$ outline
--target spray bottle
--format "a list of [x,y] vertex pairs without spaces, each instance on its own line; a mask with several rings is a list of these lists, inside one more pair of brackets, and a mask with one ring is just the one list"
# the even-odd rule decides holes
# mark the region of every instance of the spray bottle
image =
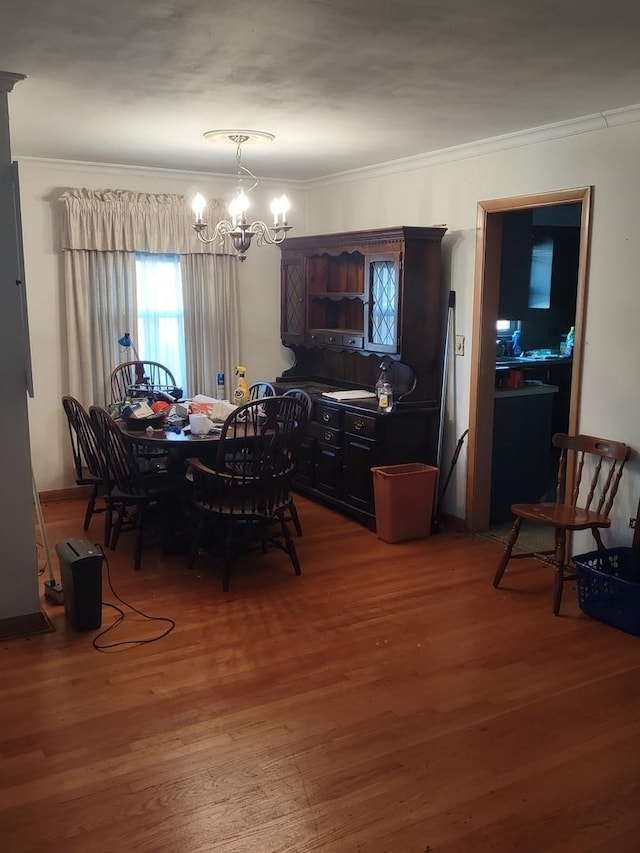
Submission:
[[246,378],[246,368],[239,364],[236,369],[236,374],[238,378],[234,392],[234,401],[235,405],[240,406],[249,401],[249,390]]

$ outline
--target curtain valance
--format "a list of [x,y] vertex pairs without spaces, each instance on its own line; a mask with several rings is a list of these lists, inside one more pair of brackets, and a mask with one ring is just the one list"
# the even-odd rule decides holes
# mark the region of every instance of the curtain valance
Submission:
[[[150,194],[121,190],[97,191],[81,188],[67,190],[61,197],[64,209],[62,229],[62,249],[74,250],[118,251],[187,254],[233,254],[232,249],[218,242],[203,245],[191,227],[195,217],[185,196],[170,194]],[[224,201],[211,199],[205,212],[205,220],[214,224],[226,216]]]

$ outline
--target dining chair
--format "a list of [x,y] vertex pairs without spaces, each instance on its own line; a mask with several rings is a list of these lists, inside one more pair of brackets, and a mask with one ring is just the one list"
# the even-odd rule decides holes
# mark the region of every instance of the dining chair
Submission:
[[288,554],[297,576],[301,573],[297,552],[287,524],[287,515],[292,503],[291,483],[295,472],[299,443],[306,427],[307,413],[304,403],[292,397],[275,396],[251,401],[235,409],[224,422],[215,462],[209,466],[197,458],[186,459],[193,481],[192,501],[196,516],[191,552],[188,565],[191,569],[199,552],[203,551],[212,557],[220,556],[223,568],[222,589],[228,592],[233,561],[238,555],[254,547],[259,547],[265,554],[270,544],[279,547]]
[[166,396],[171,399],[179,399],[182,395],[182,389],[176,388],[176,381],[171,370],[158,362],[152,361],[135,360],[121,363],[113,369],[110,379],[112,403],[122,402],[129,397],[138,397],[154,394]]
[[271,397],[276,395],[276,391],[273,385],[267,381],[257,381],[249,385],[249,399],[252,400],[265,397]]
[[[177,507],[181,506],[186,484],[184,477],[164,469],[143,472],[140,468],[132,444],[127,441],[118,425],[106,410],[98,406],[90,406],[89,413],[105,462],[105,469],[109,478],[110,487],[104,498],[107,508],[107,520],[105,524],[105,544],[115,551],[121,533],[125,527],[137,530],[134,552],[134,569],[140,569],[145,530],[150,513],[156,509],[161,514],[160,527],[167,534],[172,529],[172,516],[178,516]],[[115,512],[115,524],[112,518]]]
[[[312,399],[309,393],[305,390],[301,388],[292,388],[285,391],[282,396],[295,398],[301,400],[306,407],[308,420],[311,418],[312,408]],[[294,499],[292,498],[290,509],[290,517],[298,536],[302,536],[302,528],[297,509]],[[301,440],[301,447],[305,442],[305,435]]]
[[[582,434],[572,436],[557,432],[551,441],[560,451],[557,478],[555,502],[512,504],[511,511],[515,520],[494,577],[493,586],[497,588],[511,559],[535,556],[554,566],[553,614],[559,615],[564,581],[575,579],[576,573],[566,552],[568,534],[580,530],[590,530],[600,551],[604,549],[600,533],[601,529],[609,528],[611,524],[610,514],[626,462],[630,455],[630,448],[624,443]],[[552,528],[554,532],[554,550],[549,552],[512,554],[522,523],[526,521]],[[574,474],[570,493],[567,488],[571,483],[570,472]]]
[[312,397],[304,388],[290,388],[285,391],[282,396],[289,397],[289,396],[303,401],[307,409],[309,419],[311,417],[312,405]]
[[72,450],[77,485],[90,487],[83,526],[86,532],[89,528],[92,516],[97,513],[105,513],[106,506],[95,507],[99,491],[104,482],[104,459],[89,414],[79,401],[71,396],[64,396],[61,401],[67,418]]

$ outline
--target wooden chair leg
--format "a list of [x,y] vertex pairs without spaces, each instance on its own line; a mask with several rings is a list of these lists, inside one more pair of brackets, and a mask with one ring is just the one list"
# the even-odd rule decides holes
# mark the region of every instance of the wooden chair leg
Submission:
[[302,536],[302,530],[297,509],[294,502],[292,501],[289,508],[291,517],[298,536]]
[[284,513],[279,514],[279,519],[283,536],[285,541],[285,548],[294,567],[295,574],[299,576],[301,573],[301,569],[298,558],[296,548],[290,533]]
[[87,504],[84,521],[83,528],[86,532],[89,529],[90,521],[95,509],[95,505],[97,496],[98,484],[94,484]]
[[598,551],[602,551],[605,550],[599,529],[594,526],[591,530],[593,536],[596,542]]
[[187,563],[187,569],[192,570],[194,566],[197,555],[201,535],[204,528],[204,518],[201,514],[195,523],[191,547]]
[[106,548],[110,546],[111,535],[113,520],[112,514],[113,512],[113,506],[110,501],[107,501],[105,509],[104,536],[104,547]]
[[559,615],[562,596],[565,573],[566,537],[566,532],[562,529],[555,529],[555,541],[554,564],[555,568],[553,602],[553,612],[555,616]]
[[138,505],[137,532],[134,556],[134,570],[140,570],[142,553],[145,521],[145,509],[142,505]]
[[513,548],[518,538],[522,521],[522,517],[516,517],[504,551],[494,577],[493,583],[493,587],[497,588],[501,580],[511,556]]
[[124,504],[120,504],[117,509],[117,513],[116,520],[111,533],[110,549],[115,550],[122,530],[126,508]]

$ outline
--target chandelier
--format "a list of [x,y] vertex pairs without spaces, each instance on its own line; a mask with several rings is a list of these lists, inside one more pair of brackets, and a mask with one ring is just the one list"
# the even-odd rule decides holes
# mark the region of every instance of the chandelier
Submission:
[[[236,170],[238,182],[238,191],[228,207],[230,220],[222,220],[217,223],[210,236],[206,236],[209,227],[203,218],[206,202],[205,198],[198,192],[191,205],[195,215],[195,222],[192,226],[201,242],[208,244],[218,241],[222,243],[225,236],[230,236],[239,261],[243,261],[255,235],[257,245],[278,244],[284,240],[291,227],[286,220],[290,204],[285,194],[274,198],[271,204],[271,212],[273,216],[273,223],[270,227],[264,221],[258,220],[248,223],[246,214],[249,207],[248,195],[259,183],[258,178],[242,164],[242,145],[247,142],[271,142],[275,137],[271,134],[259,131],[221,130],[204,133],[205,138],[214,141],[220,139],[228,140],[236,144]],[[249,178],[252,182],[250,186],[245,186]]]

